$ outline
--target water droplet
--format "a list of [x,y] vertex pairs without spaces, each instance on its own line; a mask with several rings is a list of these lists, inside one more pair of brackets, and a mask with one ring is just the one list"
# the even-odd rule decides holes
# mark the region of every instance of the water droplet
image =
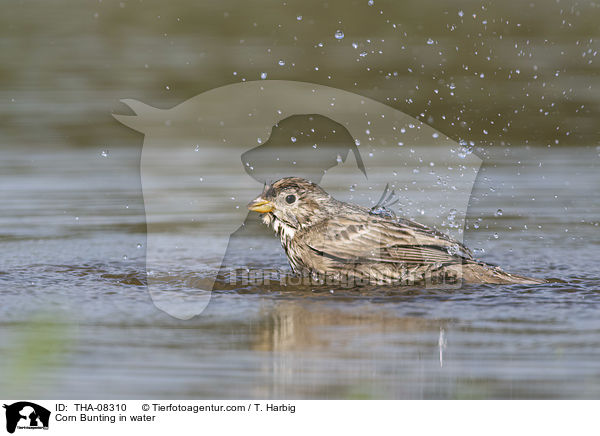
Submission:
[[123,260],[127,260],[128,258],[128,256],[127,255],[123,255]]
[[334,35],[336,39],[340,40],[344,38],[344,36],[345,36],[343,31],[338,29],[335,33]]
[[293,136],[290,138],[290,139],[292,143],[295,143],[297,140],[297,138]]
[[498,233],[494,233],[493,235],[494,239],[498,239],[499,237]]
[[368,4],[369,6],[373,6],[374,4],[374,0],[368,0]]
[[369,212],[372,215],[374,215],[388,218],[395,219],[396,217],[395,213],[391,210],[387,208],[384,206],[376,205],[371,208]]
[[109,152],[108,150],[102,150],[100,154],[102,157],[107,158],[108,158]]
[[459,18],[460,17],[463,17],[464,15],[464,13],[461,9],[458,13]]
[[462,146],[458,152],[458,156],[463,159],[467,156],[471,154],[472,154],[474,147],[474,142],[471,141],[469,142],[462,140],[458,143]]
[[502,216],[503,214],[503,213],[502,209],[498,209],[495,213],[495,216]]
[[142,248],[142,244],[140,243],[139,243],[135,246],[139,249],[140,248]]
[[263,80],[265,80],[267,77],[267,73],[265,72],[261,72],[260,74],[260,78]]
[[430,45],[434,44],[434,39],[433,41],[430,37],[429,39],[428,37],[427,44]]
[[283,60],[279,60],[278,63],[280,66],[284,66],[285,65],[285,61]]
[[198,144],[196,144],[194,148],[195,153],[196,152],[199,152],[200,149],[200,145]]
[[298,21],[301,21],[303,19],[302,15],[299,15],[296,17]]

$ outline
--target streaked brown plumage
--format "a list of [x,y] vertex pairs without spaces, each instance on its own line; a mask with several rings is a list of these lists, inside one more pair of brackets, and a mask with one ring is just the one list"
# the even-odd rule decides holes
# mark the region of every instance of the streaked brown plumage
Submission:
[[248,209],[263,213],[262,221],[274,230],[279,237],[294,272],[360,284],[375,283],[416,283],[434,281],[460,280],[473,283],[528,284],[543,283],[543,280],[510,274],[497,267],[475,260],[467,247],[444,234],[428,227],[412,221],[378,213],[360,206],[339,201],[333,198],[317,185],[301,178],[290,177],[281,179],[266,187],[262,194],[248,205]]

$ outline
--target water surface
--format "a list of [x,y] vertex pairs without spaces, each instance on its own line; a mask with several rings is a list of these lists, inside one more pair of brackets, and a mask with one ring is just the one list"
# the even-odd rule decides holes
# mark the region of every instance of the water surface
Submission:
[[[190,321],[175,320],[154,307],[144,285],[145,227],[139,169],[139,148],[113,148],[105,158],[98,149],[55,149],[46,152],[15,148],[4,150],[0,170],[2,193],[0,279],[0,391],[4,397],[67,398],[535,398],[600,398],[600,300],[599,273],[600,157],[595,146],[570,148],[522,147],[488,149],[480,155],[484,160],[469,206],[465,242],[485,260],[515,272],[565,281],[533,286],[468,285],[459,290],[385,289],[358,291],[264,288],[214,292],[206,312]],[[278,251],[251,258],[255,265],[286,268],[285,257]],[[166,222],[163,238],[180,237],[180,221]],[[233,186],[222,185],[223,195],[228,195]],[[267,230],[259,237],[274,242]],[[424,201],[415,191],[414,202]],[[258,242],[248,239],[248,249]]]

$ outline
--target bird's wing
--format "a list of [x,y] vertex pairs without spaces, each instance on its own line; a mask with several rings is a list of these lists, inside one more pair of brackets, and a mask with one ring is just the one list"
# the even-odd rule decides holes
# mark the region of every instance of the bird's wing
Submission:
[[470,251],[462,244],[435,230],[412,221],[400,219],[391,220],[365,214],[346,214],[325,221],[303,236],[308,247],[314,254],[325,257],[336,263],[371,263],[376,262],[420,265],[451,262],[453,263],[472,258]]

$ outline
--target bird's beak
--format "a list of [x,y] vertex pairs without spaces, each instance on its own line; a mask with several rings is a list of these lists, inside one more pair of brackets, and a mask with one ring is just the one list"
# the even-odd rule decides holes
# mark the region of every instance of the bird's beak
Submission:
[[255,211],[261,213],[267,213],[272,211],[275,207],[273,203],[267,200],[266,200],[259,196],[248,204],[248,210]]

